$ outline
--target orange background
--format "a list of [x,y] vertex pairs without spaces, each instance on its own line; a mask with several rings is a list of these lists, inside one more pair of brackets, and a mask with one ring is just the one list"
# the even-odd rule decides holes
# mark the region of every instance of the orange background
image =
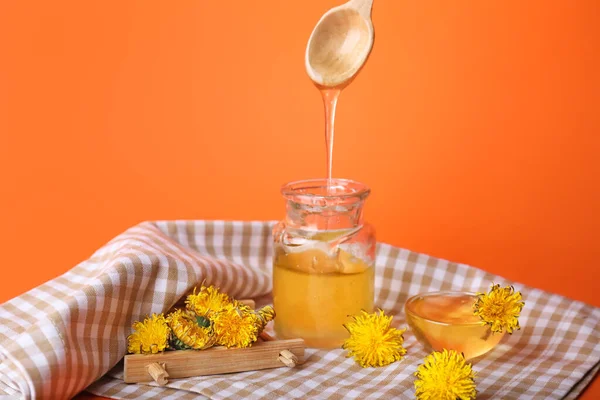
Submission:
[[[305,74],[303,60],[306,41],[320,15],[340,1],[194,1],[168,2],[0,1],[0,210],[3,275],[0,286],[0,301],[4,301],[69,269],[115,235],[140,221],[159,219],[280,219],[285,209],[278,188],[287,181],[325,175],[324,123],[320,96]],[[599,281],[600,182],[600,24],[600,2],[594,0],[465,2],[376,0],[373,17],[377,37],[372,55],[359,77],[341,95],[338,112],[333,175],[364,181],[374,190],[367,206],[367,219],[376,226],[381,241],[473,265],[518,281],[600,306]]]

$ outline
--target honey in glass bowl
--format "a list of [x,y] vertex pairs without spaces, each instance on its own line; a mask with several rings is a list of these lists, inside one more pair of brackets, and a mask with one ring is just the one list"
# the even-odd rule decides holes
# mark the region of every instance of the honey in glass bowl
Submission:
[[463,353],[466,359],[475,358],[488,352],[498,344],[503,337],[505,333],[492,333],[488,325],[484,325],[479,317],[474,314],[473,306],[477,299],[476,294],[468,292],[433,292],[414,296],[408,299],[405,305],[405,311],[408,324],[418,340],[426,347],[438,351],[443,349],[454,350]]

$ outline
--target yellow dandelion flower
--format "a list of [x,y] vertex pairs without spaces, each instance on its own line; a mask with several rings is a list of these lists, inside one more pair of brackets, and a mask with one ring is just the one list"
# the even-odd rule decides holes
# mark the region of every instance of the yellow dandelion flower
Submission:
[[399,360],[401,360],[406,351],[403,345],[404,341],[403,334],[405,330],[400,330],[390,327],[393,316],[386,316],[382,310],[379,310],[379,315],[375,312],[371,314],[361,310],[361,314],[352,317],[353,321],[343,326],[350,332],[350,337],[345,341],[342,348],[348,350],[347,357],[354,357],[356,362],[363,367],[373,367],[384,366]]
[[152,314],[152,316],[148,317],[142,322],[138,321],[134,322],[132,326],[135,331],[128,336],[128,352],[136,354],[153,354],[164,351],[168,344],[168,339],[170,334],[170,330],[166,322],[164,315],[160,314]]
[[227,306],[218,313],[214,314],[212,318],[214,324],[214,328],[217,335],[217,344],[228,347],[249,347],[257,340],[261,323],[259,317],[254,312],[244,312],[235,307],[232,304]]
[[192,294],[188,295],[185,302],[186,304],[186,308],[200,316],[208,316],[221,310],[228,305],[232,304],[232,301],[228,295],[219,291],[219,289],[212,286],[207,287],[203,286],[197,294],[195,287]]
[[515,292],[512,286],[501,288],[499,284],[493,285],[488,293],[477,293],[478,298],[474,306],[474,314],[480,317],[483,323],[491,326],[492,333],[500,333],[505,329],[510,335],[515,330],[520,329],[518,318],[523,307],[524,303],[520,292]]
[[210,347],[214,345],[216,338],[210,321],[201,316],[197,317],[179,309],[167,316],[167,323],[171,329],[174,337],[173,344],[176,349],[180,349],[189,348],[202,350]]
[[463,355],[453,350],[449,351],[445,349],[441,352],[435,351],[426,357],[423,364],[419,365],[415,374],[417,378],[414,383],[416,391],[416,396],[417,400],[471,400],[476,398],[476,388],[474,380],[475,374],[471,367],[471,364],[467,364]]

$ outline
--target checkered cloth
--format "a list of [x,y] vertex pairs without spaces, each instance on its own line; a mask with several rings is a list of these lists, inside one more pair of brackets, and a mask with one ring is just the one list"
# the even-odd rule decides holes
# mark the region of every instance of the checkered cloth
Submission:
[[[360,368],[340,350],[307,350],[307,363],[294,369],[287,368],[175,380],[171,380],[165,388],[151,384],[124,384],[121,361],[126,351],[126,337],[131,331],[131,324],[147,314],[165,312],[193,287],[203,280],[216,285],[236,298],[256,298],[268,302],[272,250],[271,223],[255,222],[178,222],[141,223],[117,237],[69,272],[0,306],[0,393],[28,399],[53,399],[70,398],[83,389],[102,396],[124,399],[194,399],[201,395],[216,399],[263,398],[384,398],[414,399],[413,374],[427,353],[408,330],[405,334],[406,358],[384,368]],[[600,309],[516,283],[526,303],[520,319],[522,329],[511,336],[507,335],[499,345],[484,357],[474,360],[479,398],[526,399],[574,399],[591,382],[600,367]],[[505,279],[468,266],[449,262],[380,243],[377,250],[376,269],[376,305],[396,315],[395,326],[406,326],[402,305],[409,296],[422,292],[442,290],[486,291],[491,283],[511,284]]]

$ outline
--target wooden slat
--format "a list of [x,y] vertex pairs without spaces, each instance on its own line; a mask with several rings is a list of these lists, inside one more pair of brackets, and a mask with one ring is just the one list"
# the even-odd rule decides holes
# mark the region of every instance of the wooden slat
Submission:
[[162,354],[148,355],[133,354],[125,356],[124,365],[124,379],[126,383],[148,382],[153,380],[147,370],[147,365],[154,363],[163,363],[170,378],[180,378],[257,370],[281,367],[285,367],[283,363],[279,360],[280,352],[286,349],[296,356],[301,364],[304,359],[305,342],[301,339],[291,339],[265,342],[260,340],[251,347],[242,349],[236,348],[215,347],[204,350],[190,350],[168,351]]

